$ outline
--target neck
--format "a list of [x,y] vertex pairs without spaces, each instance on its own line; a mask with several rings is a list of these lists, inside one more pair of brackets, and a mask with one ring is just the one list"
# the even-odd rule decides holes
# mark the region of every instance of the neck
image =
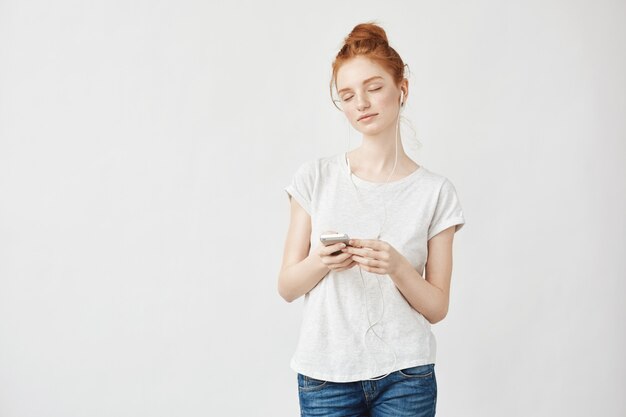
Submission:
[[[389,175],[393,169],[396,161],[396,147],[395,140],[396,130],[394,125],[390,131],[386,131],[373,136],[363,135],[362,141],[362,145],[349,153],[348,157],[351,161],[351,165],[360,171],[365,172],[371,176]],[[403,148],[400,138],[398,138],[397,159],[396,173],[400,172],[400,167],[408,157]]]

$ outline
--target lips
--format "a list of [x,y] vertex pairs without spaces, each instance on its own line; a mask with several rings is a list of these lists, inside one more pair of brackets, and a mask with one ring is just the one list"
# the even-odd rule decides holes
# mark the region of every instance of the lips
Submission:
[[358,122],[359,121],[366,119],[364,120],[369,120],[372,116],[376,116],[377,114],[378,113],[374,113],[372,114],[366,114],[358,118]]

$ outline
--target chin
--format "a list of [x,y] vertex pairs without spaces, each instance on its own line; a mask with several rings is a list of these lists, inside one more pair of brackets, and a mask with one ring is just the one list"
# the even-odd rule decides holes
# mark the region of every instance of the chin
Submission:
[[359,125],[359,128],[355,128],[357,131],[364,135],[375,136],[383,132],[389,128],[382,128],[378,126],[372,126],[360,127]]

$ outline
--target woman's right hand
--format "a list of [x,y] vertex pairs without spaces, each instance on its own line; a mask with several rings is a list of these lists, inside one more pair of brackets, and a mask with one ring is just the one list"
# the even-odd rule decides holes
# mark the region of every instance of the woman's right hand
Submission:
[[[343,243],[337,243],[332,245],[326,246],[319,244],[316,249],[315,252],[325,266],[331,270],[338,271],[343,271],[351,268],[357,263],[352,258],[352,254],[340,251],[347,246]],[[332,254],[339,251],[339,254],[333,256]]]

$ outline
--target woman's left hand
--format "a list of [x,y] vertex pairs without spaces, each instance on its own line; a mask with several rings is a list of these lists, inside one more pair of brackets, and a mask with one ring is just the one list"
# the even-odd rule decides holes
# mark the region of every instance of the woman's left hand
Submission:
[[352,259],[363,269],[369,272],[383,275],[385,274],[392,275],[396,274],[399,269],[408,263],[408,260],[387,242],[381,240],[359,239],[351,239],[346,248],[342,249],[343,252],[347,252],[352,254]]

